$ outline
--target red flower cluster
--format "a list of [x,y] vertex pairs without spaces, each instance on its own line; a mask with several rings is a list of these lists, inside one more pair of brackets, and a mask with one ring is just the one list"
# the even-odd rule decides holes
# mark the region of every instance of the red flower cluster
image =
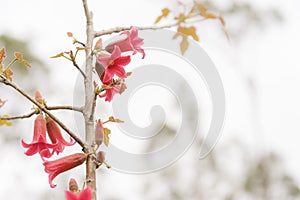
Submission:
[[[43,114],[39,114],[36,118],[34,122],[34,130],[33,139],[31,143],[27,143],[22,140],[22,145],[24,148],[28,148],[28,150],[24,153],[28,156],[31,156],[37,153],[39,153],[42,159],[46,158],[50,158],[55,152],[58,154],[62,152],[63,152],[65,146],[70,146],[74,144],[76,144],[75,143],[72,138],[70,138],[70,142],[68,142],[63,138],[60,130],[57,124],[49,117],[43,118]],[[46,135],[47,131],[49,137],[52,143],[48,143],[46,139]]]
[[[34,130],[33,139],[30,144],[26,143],[22,139],[22,146],[29,149],[24,153],[28,156],[31,156],[37,153],[39,153],[44,162],[45,170],[49,175],[49,181],[50,187],[54,188],[56,185],[52,184],[52,180],[59,174],[69,170],[82,164],[86,159],[86,155],[82,153],[77,153],[67,156],[61,158],[56,160],[50,161],[45,160],[45,158],[50,158],[54,153],[58,154],[63,152],[65,146],[70,146],[75,144],[75,142],[71,137],[69,143],[64,139],[58,126],[55,121],[51,118],[47,116],[46,120],[41,112],[36,118],[34,122]],[[48,143],[46,139],[46,134],[47,132],[52,143]]]
[[[114,95],[114,94],[123,92],[120,86],[126,77],[126,72],[124,67],[130,63],[131,59],[130,55],[122,56],[121,53],[133,51],[133,55],[138,52],[142,54],[144,59],[145,53],[141,46],[143,43],[143,39],[138,37],[138,30],[131,26],[130,30],[124,31],[121,33],[122,39],[111,43],[106,46],[104,50],[98,54],[96,68],[99,77],[103,84],[107,86],[104,93],[98,96],[105,97],[105,101],[111,101]],[[117,83],[113,80],[115,75],[123,81]]]

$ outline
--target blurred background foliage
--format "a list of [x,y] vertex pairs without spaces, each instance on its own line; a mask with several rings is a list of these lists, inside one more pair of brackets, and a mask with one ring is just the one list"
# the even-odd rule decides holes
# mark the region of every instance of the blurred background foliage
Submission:
[[[36,89],[36,86],[45,84],[44,79],[45,77],[41,78],[41,73],[47,74],[49,71],[46,65],[37,55],[33,53],[32,47],[30,45],[27,41],[23,41],[13,37],[7,34],[2,34],[4,35],[0,35],[0,48],[4,47],[6,51],[6,57],[3,63],[7,66],[14,58],[14,52],[18,52],[22,53],[23,57],[32,65],[32,68],[24,67],[25,66],[17,61],[11,68],[13,71],[13,80],[22,86],[23,89],[27,92],[33,94]],[[26,114],[19,111],[24,110],[24,103],[14,103],[20,101],[25,101],[22,97],[9,89],[5,86],[1,84],[0,86],[1,94],[0,98],[8,100],[7,105],[3,107],[1,114],[9,114],[10,116],[17,115]],[[6,127],[1,127],[1,132],[0,137],[3,142],[15,143],[20,141],[21,135],[19,134],[11,134],[11,127]],[[21,120],[16,120],[12,122],[14,126],[14,130],[17,132],[23,129]],[[28,112],[28,108],[27,110],[24,112]]]
[[[4,62],[7,65],[10,61],[14,59],[14,52],[19,52],[23,54],[24,58],[25,58],[29,61],[28,62],[35,66],[35,70],[38,69],[46,70],[47,69],[44,62],[40,59],[39,59],[37,55],[33,54],[32,48],[30,48],[30,44],[26,41],[22,41],[16,38],[14,38],[6,34],[4,35],[0,35],[0,45],[1,47],[5,47],[6,51],[6,58]],[[24,76],[25,75],[30,75],[30,73],[27,73],[31,70],[29,68],[25,68],[21,63],[17,62],[14,65],[14,70],[16,70]]]
[[236,1],[234,0],[226,1],[226,6],[222,5],[222,2],[218,1],[207,0],[203,1],[204,5],[218,13],[219,13],[225,18],[227,22],[234,22],[232,23],[226,23],[226,27],[231,39],[237,41],[243,38],[246,33],[254,28],[264,29],[268,27],[272,23],[284,23],[284,17],[282,13],[278,8],[273,8],[271,7],[262,9],[257,7],[253,4],[247,1]]

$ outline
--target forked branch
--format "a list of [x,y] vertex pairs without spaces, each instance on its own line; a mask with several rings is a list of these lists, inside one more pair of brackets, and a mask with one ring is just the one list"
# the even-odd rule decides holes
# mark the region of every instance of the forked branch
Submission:
[[16,85],[8,80],[8,79],[1,75],[0,76],[0,82],[14,89],[23,96],[35,105],[41,110],[45,113],[51,118],[65,131],[82,147],[84,152],[88,151],[87,150],[87,148],[84,142],[74,133],[64,124],[56,117],[50,112],[44,106],[39,103]]

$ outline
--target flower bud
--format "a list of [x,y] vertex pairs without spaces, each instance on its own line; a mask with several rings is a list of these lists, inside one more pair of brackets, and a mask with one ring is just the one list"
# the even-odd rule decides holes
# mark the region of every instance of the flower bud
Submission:
[[43,99],[40,92],[38,91],[36,91],[35,94],[35,99],[38,103],[43,104],[44,104],[44,100]]
[[95,141],[98,146],[100,146],[102,143],[104,139],[104,133],[103,126],[101,120],[98,120],[96,125],[95,132]]
[[78,192],[78,186],[77,181],[73,178],[72,177],[69,181],[69,190],[73,192],[74,193]]
[[100,39],[102,38],[98,39],[94,47],[94,50],[101,50],[102,48],[102,39]]
[[105,161],[105,152],[104,151],[100,151],[98,152],[96,157],[99,162],[104,163]]

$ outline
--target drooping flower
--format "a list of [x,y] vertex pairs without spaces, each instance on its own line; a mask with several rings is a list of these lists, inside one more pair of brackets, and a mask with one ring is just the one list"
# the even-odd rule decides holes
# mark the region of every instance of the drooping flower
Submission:
[[69,200],[91,200],[92,198],[92,191],[90,187],[88,185],[83,191],[75,193],[70,191],[65,191],[66,199]]
[[[112,85],[114,86],[109,86],[109,88],[108,88],[103,92],[105,93],[100,94],[99,97],[105,97],[105,101],[106,101],[110,102],[115,94],[118,93],[122,92],[121,91],[120,88],[121,90],[121,86],[119,85]],[[106,84],[109,85],[113,82],[112,81],[109,83]]]
[[22,142],[22,146],[25,148],[30,148],[24,153],[28,156],[31,156],[37,153],[39,153],[42,158],[48,158],[52,156],[53,155],[53,151],[51,154],[50,149],[52,148],[57,144],[51,144],[47,143],[46,138],[46,121],[43,116],[42,114],[39,114],[35,120],[34,123],[34,130],[33,139],[31,143],[29,144],[25,143],[23,139]]
[[131,60],[130,57],[131,56],[121,56],[121,51],[119,47],[115,45],[114,49],[111,54],[107,54],[103,53],[98,56],[97,60],[105,69],[105,70],[103,74],[100,78],[103,83],[106,83],[112,81],[114,75],[116,75],[121,78],[124,78],[126,75],[126,73],[123,67],[129,64]]
[[68,142],[64,139],[61,133],[60,129],[56,123],[53,119],[47,116],[46,119],[46,124],[48,135],[53,144],[55,144],[55,146],[53,148],[53,152],[56,152],[56,154],[62,153],[65,147],[66,146],[71,146],[75,144],[75,142],[70,136],[70,141]]
[[52,188],[56,187],[56,185],[52,183],[53,179],[59,174],[74,168],[82,164],[83,164],[86,159],[86,155],[82,153],[76,153],[71,155],[63,157],[59,159],[51,161],[44,161],[43,165],[45,166],[45,172],[47,172],[49,174],[48,179],[51,189]]
[[133,51],[133,54],[135,54],[138,52],[142,54],[143,55],[142,59],[143,58],[145,57],[145,53],[143,49],[141,47],[144,43],[142,38],[138,37],[138,31],[135,27],[131,26],[130,29],[130,30],[123,31],[120,35],[124,36],[124,39],[121,39],[116,41],[109,44],[105,47],[105,50],[109,52],[112,52],[114,48],[114,46],[118,46],[122,52],[131,51]]

